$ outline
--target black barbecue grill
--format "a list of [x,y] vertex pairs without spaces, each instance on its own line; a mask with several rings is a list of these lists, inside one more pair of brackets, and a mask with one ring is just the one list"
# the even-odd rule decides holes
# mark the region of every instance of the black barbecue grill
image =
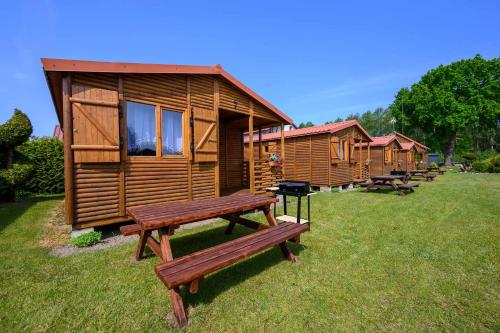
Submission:
[[[285,180],[278,184],[278,189],[273,192],[277,195],[283,195],[283,201],[284,215],[282,216],[276,217],[276,205],[274,205],[274,214],[277,219],[287,222],[310,223],[310,196],[315,193],[310,190],[310,182]],[[287,213],[287,196],[292,196],[297,198],[297,212],[296,217],[288,216]],[[307,197],[307,220],[301,220],[301,197]]]

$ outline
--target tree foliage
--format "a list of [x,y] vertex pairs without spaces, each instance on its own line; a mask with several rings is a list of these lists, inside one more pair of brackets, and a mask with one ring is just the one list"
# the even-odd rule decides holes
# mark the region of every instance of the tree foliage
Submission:
[[22,188],[23,190],[34,193],[60,193],[64,191],[64,152],[63,143],[56,138],[46,137],[41,137],[26,142],[18,147],[17,151],[22,154],[26,162],[36,166],[32,176]]
[[301,122],[298,127],[299,128],[303,128],[312,127],[315,125],[310,121],[309,121],[305,123]]
[[29,119],[22,111],[15,109],[12,117],[3,124],[0,125],[0,148],[1,152],[0,169],[0,200],[5,200],[10,201],[14,199],[16,189],[24,184],[29,178],[33,169],[32,165],[15,163],[14,158],[14,151],[17,146],[28,140],[33,131],[31,123]]
[[[381,107],[377,107],[373,112],[369,110],[361,114],[357,113],[348,115],[345,120],[357,120],[360,124],[370,135],[375,136],[379,136],[388,134],[394,130],[393,125],[391,122],[392,116],[389,110],[385,109]],[[329,121],[324,124],[326,124],[345,121],[341,118],[338,118],[334,121]]]
[[441,66],[426,73],[421,80],[410,88],[403,88],[397,94],[394,101],[389,108],[392,114],[397,120],[397,128],[406,134],[420,141],[424,141],[433,148],[442,151],[445,156],[445,162],[450,165],[457,146],[457,139],[467,138],[473,135],[477,137],[490,133],[489,138],[493,132],[493,139],[497,134],[496,123],[500,118],[500,58],[486,60],[478,55],[476,57]]

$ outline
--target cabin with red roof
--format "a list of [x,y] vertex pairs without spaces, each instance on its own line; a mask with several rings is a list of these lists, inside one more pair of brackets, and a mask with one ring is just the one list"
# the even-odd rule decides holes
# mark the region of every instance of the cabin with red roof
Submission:
[[400,151],[402,149],[402,145],[394,134],[391,134],[386,136],[372,137],[372,141],[370,144],[370,156],[366,153],[363,154],[363,162],[370,166],[370,175],[374,176],[387,175],[391,173],[391,171],[396,171],[401,170]]
[[402,154],[403,154],[402,159],[404,165],[403,170],[427,169],[428,165],[428,154],[431,149],[417,141],[402,134],[398,132],[394,132],[398,140],[402,143],[403,147]]
[[289,117],[219,66],[191,66],[42,59],[43,68],[62,131],[58,136],[63,137],[65,152],[65,208],[67,223],[78,229],[121,222],[129,220],[126,212],[128,208],[146,204],[192,200],[222,196],[238,191],[264,193],[260,164],[251,159],[245,161],[243,153],[243,134],[258,128],[282,127],[293,122]]
[[[250,154],[249,144],[245,145],[245,159],[253,158],[262,161],[269,161],[271,155],[280,156],[282,160],[281,170],[284,178],[291,180],[308,181],[314,186],[340,186],[352,184],[353,182],[368,179],[370,173],[369,166],[362,162],[363,150],[369,151],[369,144],[372,140],[369,135],[356,120],[347,121],[291,130],[283,132],[283,136],[279,133],[270,133],[253,137],[257,144],[254,145],[253,154]],[[285,149],[281,149],[283,141]]]

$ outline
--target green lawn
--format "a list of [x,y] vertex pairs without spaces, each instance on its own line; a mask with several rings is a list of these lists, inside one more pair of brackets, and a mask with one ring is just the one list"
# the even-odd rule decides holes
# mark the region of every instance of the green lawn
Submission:
[[[415,193],[400,197],[394,193],[372,192],[323,193],[313,197],[311,232],[303,235],[302,246],[291,245],[302,261],[297,266],[282,260],[280,249],[273,249],[207,277],[202,281],[198,295],[185,295],[185,304],[190,306],[190,324],[184,331],[495,331],[500,332],[500,175],[454,174],[448,173],[433,182],[423,182]],[[0,332],[33,331],[67,332],[72,331],[155,331],[176,330],[164,322],[164,315],[171,310],[166,290],[154,274],[153,266],[160,261],[152,256],[139,263],[130,263],[135,244],[125,244],[114,248],[63,258],[52,257],[38,245],[47,219],[61,198],[51,196],[0,206]],[[177,256],[227,240],[223,232],[225,224],[220,223],[178,233],[171,242]],[[235,238],[249,232],[242,227],[236,227]]]

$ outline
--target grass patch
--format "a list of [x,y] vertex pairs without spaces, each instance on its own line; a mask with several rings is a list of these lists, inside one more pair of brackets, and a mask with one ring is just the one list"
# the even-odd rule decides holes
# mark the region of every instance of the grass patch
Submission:
[[[292,245],[293,250],[300,255],[301,264],[293,265],[282,259],[279,249],[272,249],[207,277],[201,283],[199,295],[185,295],[185,304],[192,307],[190,324],[185,331],[433,331],[499,331],[500,295],[500,176],[490,174],[459,174],[449,172],[432,182],[421,182],[415,193],[400,198],[395,192],[362,192],[322,193],[312,198],[312,231],[302,236],[302,246]],[[40,244],[47,221],[62,198],[48,196],[0,206],[0,331],[45,331],[56,332],[79,331],[176,331],[165,324],[164,316],[171,309],[166,290],[155,276],[153,268],[160,260],[152,256],[136,264],[130,263],[136,247],[131,243],[108,249],[63,258],[51,257]],[[224,236],[225,222],[180,232],[174,236],[171,243],[175,257],[249,233],[245,228],[237,226],[234,235]]]

